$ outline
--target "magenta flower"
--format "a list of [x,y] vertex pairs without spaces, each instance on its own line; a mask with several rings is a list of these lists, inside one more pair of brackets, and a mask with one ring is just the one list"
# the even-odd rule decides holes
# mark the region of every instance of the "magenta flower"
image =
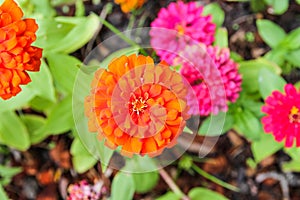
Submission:
[[155,50],[160,58],[172,66],[173,60],[176,56],[176,53],[184,49],[187,44],[202,43],[208,45],[213,44],[216,25],[212,23],[212,18],[210,15],[206,16],[202,16],[203,6],[198,6],[196,2],[184,3],[180,1],[176,3],[170,3],[167,8],[162,8],[158,14],[158,17],[151,23],[151,27],[150,33],[151,39],[150,41],[151,45]]
[[[242,81],[241,76],[238,72],[238,66],[230,57],[230,52],[228,48],[224,48],[220,49],[219,47],[207,46],[199,44],[200,45],[187,46],[185,50],[179,56],[175,58],[174,63],[177,64],[183,64],[180,72],[187,80],[193,88],[194,95],[196,96],[198,101],[196,106],[194,99],[189,101],[189,105],[192,109],[190,114],[207,116],[211,113],[216,114],[220,111],[228,111],[227,101],[235,102],[239,96],[239,92],[241,91],[241,83]],[[193,94],[189,97],[193,98]],[[199,107],[198,110],[194,108]]]
[[296,146],[300,148],[300,90],[297,91],[295,87],[291,84],[287,84],[284,89],[285,91],[285,95],[278,91],[274,91],[271,96],[268,97],[265,101],[266,105],[262,107],[262,112],[268,114],[262,118],[262,124],[263,122],[265,132],[270,133],[274,135],[276,141],[280,142],[285,139],[285,147],[292,147],[294,143],[294,140],[296,140]]
[[100,199],[101,193],[101,187],[98,186],[100,185],[91,185],[85,180],[83,180],[78,183],[70,185],[68,188],[68,191],[69,195],[67,199],[68,200],[96,200]]

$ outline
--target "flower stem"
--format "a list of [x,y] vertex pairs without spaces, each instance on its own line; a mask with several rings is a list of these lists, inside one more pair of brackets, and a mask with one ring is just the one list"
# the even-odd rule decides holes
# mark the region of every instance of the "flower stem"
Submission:
[[236,192],[239,192],[239,188],[236,187],[221,180],[217,178],[206,172],[200,168],[195,164],[193,164],[192,167],[193,171],[194,170],[199,174],[205,178],[219,185],[223,186],[223,187]]
[[160,175],[168,185],[173,192],[179,197],[183,200],[189,200],[190,198],[183,193],[173,180],[166,171],[162,168],[158,170]]
[[99,17],[100,22],[105,26],[111,31],[116,34],[123,40],[130,45],[134,47],[139,48],[142,53],[146,55],[147,55],[147,53],[144,49],[140,47],[140,45],[133,41],[124,34],[121,32],[113,25],[103,18]]

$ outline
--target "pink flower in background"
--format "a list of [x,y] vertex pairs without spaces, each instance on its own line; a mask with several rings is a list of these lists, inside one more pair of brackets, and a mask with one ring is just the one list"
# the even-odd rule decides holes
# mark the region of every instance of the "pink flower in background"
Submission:
[[158,17],[151,23],[151,27],[150,34],[151,38],[150,42],[152,46],[156,51],[158,56],[160,56],[161,60],[165,60],[169,65],[173,64],[173,60],[176,56],[176,53],[184,49],[187,44],[198,43],[200,42],[210,46],[214,41],[214,37],[216,26],[212,21],[212,17],[210,15],[206,16],[202,15],[203,8],[202,6],[198,6],[196,2],[184,3],[180,1],[176,3],[172,3],[166,8],[162,8],[158,14]]
[[67,199],[68,200],[96,200],[100,199],[101,193],[101,188],[99,184],[94,185],[90,185],[86,180],[83,180],[78,183],[74,184],[73,184],[68,187],[68,191],[69,195]]
[[235,102],[239,96],[239,92],[241,91],[241,83],[242,81],[241,76],[238,72],[238,66],[234,61],[230,59],[230,52],[228,48],[224,48],[220,49],[219,47],[207,46],[199,44],[186,47],[185,51],[181,52],[179,57],[175,58],[174,63],[183,65],[180,72],[187,80],[189,82],[198,101],[197,106],[200,108],[196,109],[195,101],[191,100],[189,105],[192,109],[190,114],[207,116],[211,113],[216,114],[220,111],[228,111],[227,101]]
[[294,140],[296,140],[296,146],[300,148],[300,90],[297,91],[295,87],[291,84],[286,84],[284,90],[285,90],[285,94],[278,91],[274,91],[271,96],[268,97],[265,101],[266,105],[262,106],[262,112],[268,114],[262,118],[262,124],[263,122],[265,132],[270,133],[274,135],[276,141],[280,142],[285,139],[285,147],[292,147],[294,143]]

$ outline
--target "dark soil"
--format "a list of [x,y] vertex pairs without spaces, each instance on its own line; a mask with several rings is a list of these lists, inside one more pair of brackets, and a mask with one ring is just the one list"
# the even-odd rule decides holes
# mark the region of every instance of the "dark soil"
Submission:
[[[178,170],[178,161],[167,167],[166,171],[174,177],[180,188],[186,193],[194,187],[203,186],[223,194],[233,200],[279,200],[283,198],[280,184],[278,180],[268,179],[259,184],[256,180],[257,175],[262,173],[273,172],[284,177],[289,182],[290,195],[292,200],[300,200],[300,175],[295,173],[286,174],[281,171],[281,162],[291,159],[285,153],[281,151],[261,162],[256,169],[250,168],[246,162],[248,158],[252,158],[250,143],[233,131],[229,131],[228,133],[220,137],[212,152],[206,158],[206,162],[197,163],[202,169],[226,182],[237,186],[242,191],[238,193],[224,188],[210,181],[195,173]],[[19,166],[23,168],[23,172],[14,177],[10,185],[5,188],[11,199],[18,200],[32,199],[47,200],[63,199],[66,195],[67,185],[85,179],[92,182],[96,179],[103,179],[105,185],[109,190],[114,172],[110,178],[106,178],[101,172],[101,165],[99,164],[84,174],[77,174],[72,167],[70,151],[71,133],[66,133],[62,135],[49,137],[41,143],[33,146],[26,152],[20,152],[12,150],[0,156],[1,160],[9,159],[13,166]],[[222,0],[217,0],[227,14],[224,25],[228,30],[229,36],[229,47],[245,59],[254,59],[266,53],[269,49],[258,35],[255,23],[255,19],[262,18],[270,19],[284,28],[287,32],[300,26],[300,6],[291,1],[292,5],[286,14],[279,16],[270,15],[266,11],[259,13],[252,13],[249,3],[232,3]],[[168,5],[171,1],[164,0],[160,1],[148,0],[145,6],[145,10],[141,13],[135,25],[139,24],[139,20],[144,14],[146,18],[143,26],[148,27],[161,7]],[[107,16],[107,20],[121,30],[126,30],[130,16],[121,12],[119,6],[114,5],[112,13]],[[134,199],[153,199],[171,190],[161,178],[158,184],[151,192],[142,195],[137,193]],[[92,5],[91,1],[85,1],[86,13],[94,12],[100,15],[103,8],[108,1],[103,0],[99,5]],[[92,45],[94,47],[112,34],[107,28],[103,27]],[[199,154],[193,150],[201,145],[202,137],[198,135],[193,143],[193,149],[188,150],[187,155],[194,156]],[[84,60],[88,46],[88,45],[73,53],[78,59]],[[61,7],[56,8],[59,14],[72,16],[75,12],[75,5],[70,5],[69,13],[63,13]],[[248,32],[254,33],[254,41],[247,41],[244,35]],[[285,78],[292,82],[300,77],[289,76]],[[204,0],[204,4],[216,1]],[[50,149],[49,144],[54,148]]]

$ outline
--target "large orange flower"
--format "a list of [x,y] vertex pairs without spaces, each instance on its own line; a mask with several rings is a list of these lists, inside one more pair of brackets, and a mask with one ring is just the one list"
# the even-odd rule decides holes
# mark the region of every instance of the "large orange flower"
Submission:
[[3,4],[0,7],[0,97],[4,99],[8,99],[17,94],[21,91],[20,85],[29,83],[31,80],[26,71],[38,71],[41,63],[40,59],[42,56],[42,49],[30,45],[37,39],[35,33],[38,27],[34,19],[22,19],[23,15],[23,12],[13,0],[5,0]]
[[145,2],[145,0],[115,0],[116,5],[117,4],[120,4],[121,8],[121,10],[125,13],[127,13],[133,10],[141,7]]
[[171,147],[176,144],[177,138],[182,131],[188,118],[187,112],[188,108],[186,102],[187,88],[183,79],[178,73],[170,69],[165,63],[161,63],[155,66],[152,58],[134,54],[130,56],[122,56],[114,60],[109,64],[108,69],[99,69],[95,74],[94,79],[91,85],[91,94],[85,100],[85,113],[88,118],[88,125],[91,132],[98,132],[99,139],[106,139],[106,145],[113,149],[121,145],[121,154],[128,156],[135,154],[154,156],[158,155],[167,147]]

